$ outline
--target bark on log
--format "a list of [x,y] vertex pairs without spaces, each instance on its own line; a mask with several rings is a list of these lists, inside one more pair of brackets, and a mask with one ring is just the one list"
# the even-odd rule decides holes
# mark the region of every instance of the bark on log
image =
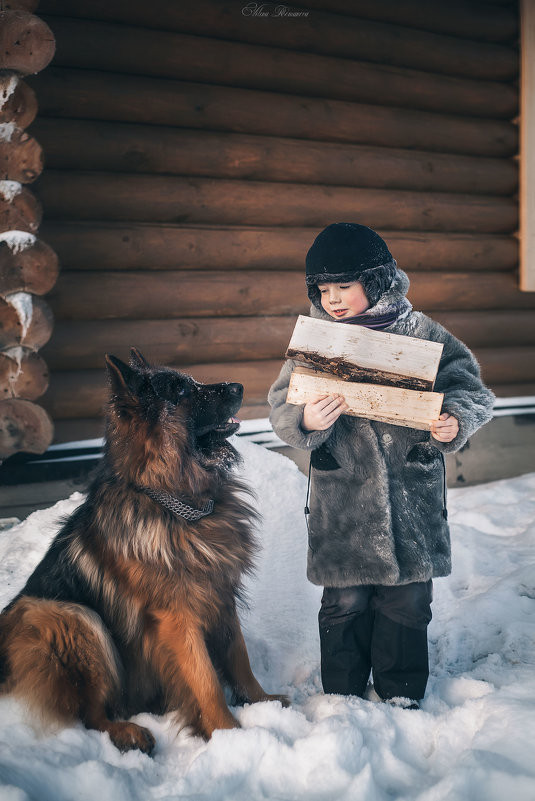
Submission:
[[43,453],[51,443],[53,438],[53,425],[51,419],[42,407],[26,400],[16,399],[11,399],[0,402],[0,460],[20,451],[34,453]]
[[31,233],[36,233],[42,218],[42,207],[36,197],[26,188],[15,182],[0,182],[0,233],[15,230]]
[[[55,420],[95,417],[102,416],[107,400],[108,392],[104,370],[81,370],[55,373],[48,391],[41,400],[44,406],[52,415]],[[277,376],[283,360],[224,363],[187,366],[186,371],[198,380],[207,382],[230,381],[237,381],[245,385],[244,406],[252,406],[265,404],[269,388]],[[476,351],[476,356],[482,353],[483,374],[486,382],[495,388],[502,384],[509,386],[513,381],[527,385],[535,383],[535,347],[520,350],[497,349],[494,356],[487,352]],[[516,366],[516,380],[510,376],[514,373],[512,368],[502,366],[501,360],[511,356]]]
[[282,358],[294,327],[295,317],[244,317],[246,318],[189,318],[166,320],[91,320],[57,321],[50,344],[42,352],[51,370],[87,369],[103,367],[103,354],[108,352],[128,361],[131,346],[137,346],[150,361],[164,365],[219,362],[238,360],[271,359]]
[[[307,314],[310,306],[305,290],[302,274],[278,272],[264,273],[247,272],[233,273],[199,271],[155,272],[63,272],[47,299],[58,319],[108,319],[175,319],[179,317],[209,317]],[[513,274],[491,273],[443,273],[438,277],[421,273],[408,275],[412,280],[409,297],[415,308],[428,312],[497,309],[535,309],[535,293],[522,293]]]
[[40,115],[153,124],[282,136],[378,146],[408,148],[485,156],[512,156],[518,151],[518,127],[506,121],[361,104],[334,100],[308,98],[279,93],[115,74],[111,82],[107,73],[84,70],[71,70],[51,67],[31,82],[39,90]]
[[[0,82],[0,123],[10,123],[22,130],[27,128],[35,118],[37,111],[37,101],[35,93],[28,84],[17,79],[16,76],[4,76]],[[12,81],[17,80],[16,88],[12,91]]]
[[0,180],[9,180],[24,183],[30,183],[36,179],[43,169],[43,156],[42,149],[38,142],[25,131],[19,130],[8,141],[0,141]]
[[48,368],[43,358],[35,352],[20,348],[16,348],[8,351],[0,352],[0,401],[10,398],[20,398],[28,400],[35,400],[46,392],[49,382],[49,375]]
[[[479,43],[404,27],[401,35],[397,25],[320,12],[308,13],[307,18],[274,20],[272,24],[251,24],[251,19],[241,13],[229,13],[229,7],[213,0],[196,0],[195,4],[171,3],[166,0],[153,0],[150,6],[141,0],[116,0],[111,4],[105,0],[95,0],[89,5],[83,0],[44,0],[40,6],[40,13],[62,16],[88,18],[149,28],[157,27],[165,30],[273,46],[414,68],[426,71],[498,80],[515,78],[518,68],[518,60],[513,48],[494,44]],[[277,15],[273,6],[269,8],[271,17]]]
[[38,350],[46,344],[52,335],[53,321],[53,315],[47,303],[38,296],[27,294],[23,297],[16,293],[4,298],[0,297],[0,349],[6,349],[18,346],[22,346],[30,350]]
[[506,233],[516,230],[518,215],[517,203],[511,198],[450,193],[429,193],[336,187],[198,178],[184,179],[177,177],[53,171],[48,169],[39,180],[37,186],[49,219],[79,219],[131,221],[222,223],[226,224],[323,226],[333,219],[364,218],[373,229],[389,228],[482,233]]
[[306,7],[375,20],[381,20],[415,28],[483,41],[504,42],[514,40],[518,31],[518,15],[516,9],[481,6],[476,3],[467,4],[464,0],[454,0],[446,4],[438,2],[429,3],[428,0],[404,0],[403,4],[396,0],[381,0],[380,4],[372,0],[311,0]]
[[351,186],[425,191],[460,192],[480,194],[511,195],[517,190],[519,170],[512,160],[443,154],[330,143],[305,142],[301,140],[193,130],[101,122],[39,118],[32,130],[47,153],[47,168],[166,174]]
[[6,242],[0,242],[0,295],[5,295],[17,292],[27,292],[39,295],[49,292],[57,280],[59,269],[57,256],[50,246],[40,239],[36,239],[34,244],[15,253]]
[[[190,363],[266,360],[282,358],[295,323],[295,316],[253,318],[188,318],[164,320],[91,320],[57,321],[50,344],[41,352],[51,370],[97,369],[103,366],[103,353],[110,352],[127,361],[131,347],[135,345],[152,361],[159,364],[186,366]],[[472,349],[517,346],[535,346],[535,327],[533,323],[533,311],[527,310],[510,311],[433,312],[433,318],[443,325]],[[0,327],[2,309],[0,304]]]
[[364,327],[340,324],[333,327],[330,321],[320,320],[303,315],[298,317],[285,356],[309,365],[344,381],[383,385],[429,393],[433,388],[443,348],[442,344],[425,340],[378,331],[369,330]]
[[320,55],[287,51],[277,47],[265,47],[156,30],[65,18],[52,18],[57,41],[56,64],[63,66],[203,82],[367,103],[509,119],[518,112],[518,93],[513,84],[493,81],[474,80]]
[[0,12],[0,69],[13,71],[23,75],[40,72],[48,65],[54,56],[55,48],[54,35],[44,20],[25,11],[9,10]]
[[[318,228],[270,227],[152,225],[91,222],[44,222],[39,232],[51,245],[69,270],[152,270],[199,269],[302,270],[306,253],[318,232]],[[518,261],[518,243],[514,236],[390,231],[379,230],[403,269],[433,271],[470,271],[474,270],[507,271],[516,268]]]

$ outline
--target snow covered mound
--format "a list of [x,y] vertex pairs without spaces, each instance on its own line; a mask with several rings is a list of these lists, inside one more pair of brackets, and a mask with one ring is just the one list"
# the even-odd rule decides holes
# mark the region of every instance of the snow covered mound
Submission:
[[[158,718],[144,713],[135,719],[154,732],[158,745],[153,759],[135,751],[121,756],[106,736],[78,725],[55,732],[37,732],[23,707],[11,698],[0,698],[0,801],[108,801],[140,801],[194,798],[203,801],[282,799],[366,801],[410,800],[429,801],[533,801],[535,795],[535,475],[449,492],[449,503],[455,572],[449,578],[436,580],[430,637],[431,679],[421,711],[408,711],[353,698],[322,695],[319,677],[319,647],[316,622],[321,590],[305,581],[306,531],[303,512],[307,480],[287,458],[234,437],[244,458],[243,475],[256,491],[264,523],[258,533],[263,547],[256,576],[247,582],[249,609],[243,611],[242,621],[254,671],[268,691],[288,691],[293,707],[283,710],[278,703],[264,703],[235,710],[243,729],[217,732],[209,743],[176,731],[169,717]],[[84,499],[79,493],[47,510],[36,512],[27,521],[0,535],[0,605],[4,605],[21,587],[64,517]]]

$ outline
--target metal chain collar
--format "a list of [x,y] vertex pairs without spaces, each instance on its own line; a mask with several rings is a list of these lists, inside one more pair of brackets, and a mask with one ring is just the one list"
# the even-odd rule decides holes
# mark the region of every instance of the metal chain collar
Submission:
[[213,499],[209,499],[202,509],[195,509],[174,496],[171,495],[164,491],[160,491],[149,488],[142,487],[141,490],[151,498],[179,516],[189,521],[196,521],[208,515],[213,511],[214,503]]

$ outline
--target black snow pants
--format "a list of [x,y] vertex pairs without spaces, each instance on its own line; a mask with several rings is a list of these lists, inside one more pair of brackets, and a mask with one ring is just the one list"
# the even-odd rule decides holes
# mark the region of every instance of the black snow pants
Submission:
[[319,614],[319,624],[321,651],[321,672],[323,687],[326,693],[363,695],[372,670],[375,691],[384,700],[401,697],[417,701],[423,698],[429,674],[427,638],[427,627],[431,619],[432,581],[395,586],[355,586],[344,588],[325,587]]

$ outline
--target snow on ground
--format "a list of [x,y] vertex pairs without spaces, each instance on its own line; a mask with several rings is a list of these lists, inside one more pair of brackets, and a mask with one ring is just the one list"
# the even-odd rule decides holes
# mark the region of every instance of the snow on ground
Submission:
[[[209,743],[177,731],[170,718],[140,714],[135,720],[151,728],[158,742],[153,759],[136,751],[121,755],[104,735],[77,725],[54,732],[36,732],[25,709],[11,698],[0,699],[0,800],[5,801],[140,801],[181,799],[251,801],[270,799],[369,801],[533,801],[535,797],[535,474],[449,492],[449,503],[455,568],[451,578],[435,580],[434,618],[430,628],[431,679],[421,711],[407,711],[359,699],[322,695],[319,677],[319,643],[315,625],[321,592],[305,579],[306,529],[302,513],[307,481],[287,458],[236,438],[244,457],[244,475],[256,490],[264,522],[260,532],[263,548],[256,577],[248,582],[250,609],[241,615],[255,673],[269,691],[288,691],[293,705],[285,710],[277,703],[263,703],[234,710],[243,728],[216,732]],[[83,498],[77,494],[45,511],[38,511],[17,527],[0,535],[0,605],[9,600],[22,584],[56,530],[59,517],[73,510]]]

